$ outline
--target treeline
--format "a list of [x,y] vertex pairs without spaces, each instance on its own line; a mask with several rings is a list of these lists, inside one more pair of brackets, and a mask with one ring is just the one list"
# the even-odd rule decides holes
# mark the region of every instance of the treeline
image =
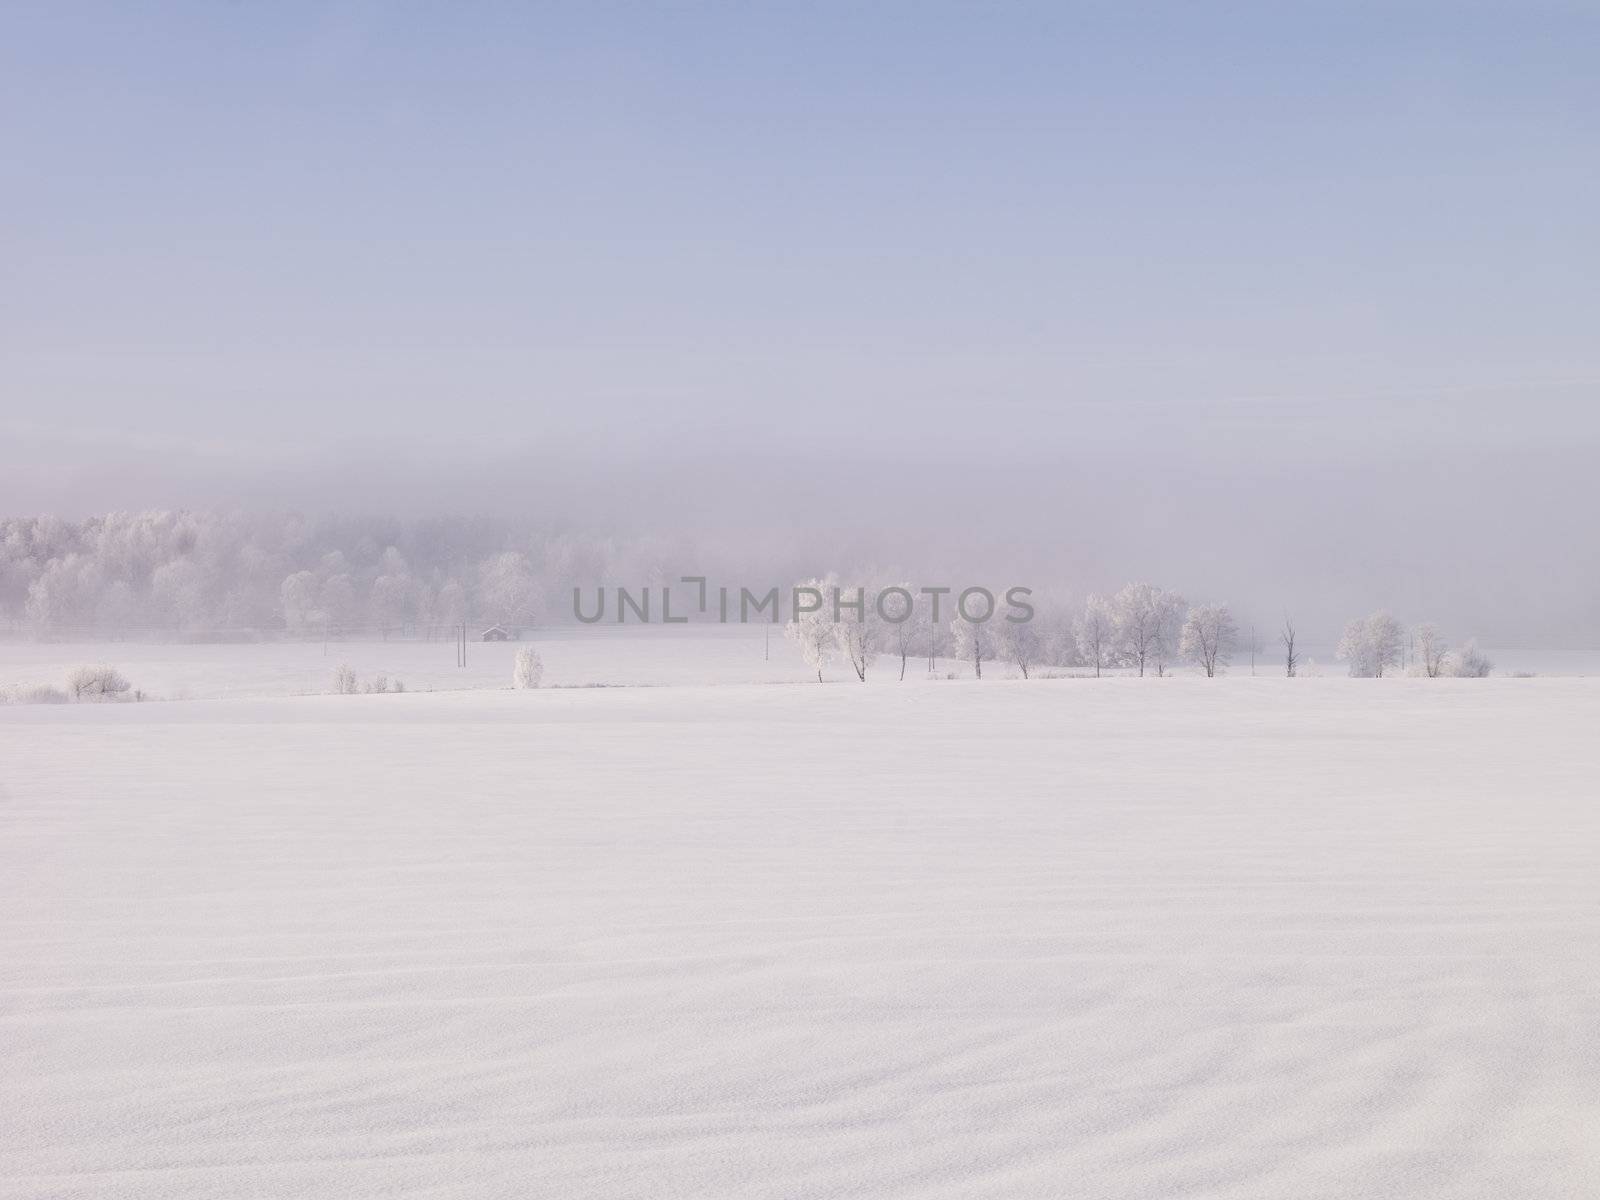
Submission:
[[[1269,650],[1251,632],[1246,640],[1231,609],[1220,603],[1191,604],[1177,592],[1144,582],[1130,583],[1112,595],[1090,594],[1079,607],[1042,601],[1002,615],[989,589],[972,588],[980,599],[971,611],[962,597],[941,616],[938,596],[905,583],[843,585],[832,575],[795,585],[795,606],[784,631],[822,683],[831,664],[842,661],[862,683],[885,655],[905,679],[913,659],[925,659],[930,673],[942,657],[963,660],[981,680],[985,662],[998,661],[1017,668],[1026,680],[1041,666],[1099,675],[1111,672],[1162,677],[1179,663],[1211,677],[1226,673],[1241,650],[1252,663],[1293,678],[1304,669],[1304,648],[1292,620],[1285,616]],[[1493,666],[1472,641],[1453,649],[1435,624],[1425,622],[1410,634],[1390,614],[1379,612],[1347,624],[1335,655],[1353,677],[1380,677],[1396,668],[1423,677],[1485,677]]]
[[151,511],[107,514],[76,522],[50,517],[0,519],[0,624],[14,633],[56,639],[265,636],[349,638],[357,635],[434,637],[463,621],[516,624],[567,619],[573,588],[620,578],[654,582],[699,566],[692,547],[660,539],[627,540],[540,530],[494,519],[311,518],[300,515]]
[[[686,539],[614,538],[485,518],[308,517],[300,514],[150,511],[106,514],[75,522],[48,516],[0,519],[0,628],[12,634],[59,640],[443,637],[460,625],[564,624],[573,620],[574,590],[592,593],[619,580],[641,587],[678,584],[684,576],[734,577],[748,564],[726,548],[700,546]],[[902,587],[920,598],[904,622],[835,623],[813,615],[790,632],[809,661],[820,668],[837,655],[858,673],[871,654],[898,655],[902,671],[913,657],[961,657],[980,670],[985,659],[1008,660],[1027,673],[1035,666],[1162,675],[1180,661],[1212,674],[1225,671],[1237,651],[1295,674],[1300,650],[1291,622],[1257,637],[1223,604],[1192,604],[1175,591],[1142,582],[1068,606],[1060,596],[1032,595],[1033,620],[970,622],[926,611],[921,589],[888,583],[867,590]],[[1486,674],[1489,665],[1471,644],[1452,651],[1434,626],[1420,625],[1413,636],[1382,612],[1348,626],[1338,652],[1353,675],[1380,675],[1397,666],[1433,676]],[[768,548],[763,551],[769,569],[790,567]],[[823,589],[838,585],[831,576],[809,581]]]

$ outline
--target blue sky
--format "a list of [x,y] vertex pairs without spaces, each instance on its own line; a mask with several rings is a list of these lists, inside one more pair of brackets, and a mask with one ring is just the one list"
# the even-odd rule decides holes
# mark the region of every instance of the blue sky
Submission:
[[8,512],[208,503],[431,509],[548,506],[575,522],[645,520],[693,533],[737,517],[799,538],[893,533],[895,548],[984,547],[1101,585],[1162,569],[1194,591],[1240,587],[1368,596],[1449,588],[1461,611],[1521,611],[1523,594],[1473,599],[1482,559],[1546,592],[1554,620],[1587,610],[1600,569],[1583,528],[1600,497],[1589,476],[1600,433],[1599,19],[1592,4],[755,5],[9,4],[0,16],[0,358],[0,503]]

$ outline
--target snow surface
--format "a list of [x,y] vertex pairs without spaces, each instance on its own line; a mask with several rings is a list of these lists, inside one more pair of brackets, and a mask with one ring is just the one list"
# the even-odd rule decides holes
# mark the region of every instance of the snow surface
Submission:
[[0,708],[0,1196],[61,1198],[662,1197],[1130,1198],[1577,1197],[1600,1195],[1600,760],[1600,680],[1231,679],[1069,680],[473,692]]
[[[467,666],[457,667],[454,642],[397,640],[319,643],[290,641],[232,644],[0,642],[0,686],[48,684],[58,687],[73,668],[90,662],[115,664],[135,687],[162,699],[208,699],[329,693],[335,668],[348,663],[363,682],[380,673],[403,682],[410,691],[510,687],[518,642],[469,642]],[[780,628],[699,626],[689,630],[657,626],[546,630],[529,637],[544,662],[544,685],[560,687],[778,682],[803,682],[814,678]],[[842,678],[848,667],[831,672]]]
[[[229,644],[0,642],[0,687],[44,685],[60,688],[69,672],[80,665],[102,663],[116,666],[135,688],[160,699],[240,698],[329,693],[335,668],[348,663],[363,682],[381,673],[415,691],[509,687],[517,643],[469,643],[467,667],[456,667],[452,641],[288,642]],[[687,627],[604,626],[540,630],[529,634],[544,663],[544,686],[564,687],[809,682],[815,677],[779,627],[698,625]],[[1497,672],[1532,671],[1542,675],[1600,675],[1600,652],[1589,650],[1540,651],[1488,649]],[[1327,652],[1304,650],[1303,669],[1307,676],[1344,676],[1346,669]],[[881,655],[872,682],[897,682],[899,659]],[[941,658],[936,673],[966,678],[973,672],[967,662]],[[1260,657],[1262,676],[1282,671],[1275,644]],[[1011,663],[985,663],[985,677],[1002,678],[1020,675]],[[906,682],[926,680],[925,659],[911,659]],[[850,668],[840,660],[826,670],[830,679],[848,678]],[[1247,659],[1236,656],[1233,673],[1248,674]],[[1193,674],[1191,669],[1174,667],[1177,674]]]

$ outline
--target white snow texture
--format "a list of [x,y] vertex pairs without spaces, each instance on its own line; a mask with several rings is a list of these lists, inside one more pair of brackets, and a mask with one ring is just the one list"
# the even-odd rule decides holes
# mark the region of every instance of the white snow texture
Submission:
[[67,1200],[589,1197],[1206,1200],[1600,1196],[1600,846],[1594,730],[1600,727],[1600,681],[1232,678],[1061,680],[420,693],[0,709],[0,1196]]

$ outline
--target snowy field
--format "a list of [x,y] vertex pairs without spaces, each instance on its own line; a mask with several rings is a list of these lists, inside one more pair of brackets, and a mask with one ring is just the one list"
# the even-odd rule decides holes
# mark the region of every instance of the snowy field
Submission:
[[1070,680],[469,692],[0,708],[0,1196],[76,1200],[239,1198],[949,1198],[1573,1198],[1600,1194],[1600,753],[1600,680],[1300,680]]
[[[414,691],[509,687],[517,643],[469,642],[467,666],[458,668],[452,641],[371,641],[351,642],[274,642],[230,644],[0,642],[0,685],[61,683],[72,668],[87,663],[108,663],[117,667],[136,687],[158,698],[183,699],[257,697],[327,693],[336,667],[348,663],[363,680],[382,673]],[[804,681],[811,676],[794,647],[784,639],[782,630],[757,627],[674,629],[659,627],[548,630],[530,637],[545,665],[544,684],[559,687]]]
[[[348,663],[363,682],[381,674],[413,691],[503,688],[510,685],[516,643],[469,643],[467,666],[458,668],[452,641],[277,642],[199,645],[127,642],[75,643],[0,641],[0,689],[45,684],[60,688],[70,670],[86,664],[104,663],[117,667],[134,687],[157,699],[200,699],[310,695],[331,692],[334,669]],[[544,662],[544,685],[556,687],[805,682],[814,677],[780,630],[756,626],[669,628],[570,628],[539,631],[529,637]],[[1490,649],[1498,674],[1523,671],[1556,676],[1600,675],[1600,651]],[[1302,671],[1309,676],[1345,674],[1330,652],[1303,649]],[[872,675],[872,683],[897,682],[899,661],[884,656]],[[938,675],[971,676],[970,663],[939,659]],[[998,661],[984,666],[987,678],[1020,676],[1014,665]],[[1281,672],[1275,646],[1260,657],[1261,675]],[[928,674],[925,658],[912,658],[906,680],[925,680]],[[827,672],[835,679],[847,678],[850,670],[842,661]],[[1240,658],[1233,673],[1248,674],[1248,662]],[[1192,668],[1176,666],[1175,673],[1192,673]]]

